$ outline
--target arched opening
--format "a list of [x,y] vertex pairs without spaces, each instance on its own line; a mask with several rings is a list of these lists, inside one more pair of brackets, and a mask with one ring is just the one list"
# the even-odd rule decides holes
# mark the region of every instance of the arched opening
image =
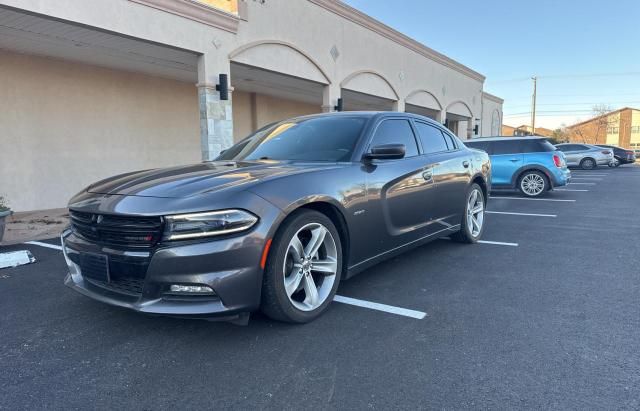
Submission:
[[397,92],[388,80],[379,73],[369,70],[362,70],[351,74],[344,79],[341,83],[341,96],[343,100],[343,107],[345,111],[359,111],[363,110],[372,111],[390,111],[394,109],[399,98]]
[[425,90],[417,90],[408,95],[405,100],[405,112],[417,114],[425,116],[435,120],[440,121],[441,117],[442,106],[436,97],[431,93]]
[[235,88],[232,96],[233,112],[234,140],[237,141],[259,128],[272,122],[296,116],[321,112],[323,90],[330,82],[329,77],[316,61],[293,44],[280,41],[261,41],[246,45],[230,53],[231,67],[231,85]]
[[449,104],[445,110],[446,114],[446,126],[455,134],[459,137],[465,139],[471,138],[473,114],[469,106],[464,101],[456,101]]

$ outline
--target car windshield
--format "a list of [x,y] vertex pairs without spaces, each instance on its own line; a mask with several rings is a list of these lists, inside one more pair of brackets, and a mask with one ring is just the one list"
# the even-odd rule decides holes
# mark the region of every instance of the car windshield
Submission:
[[221,154],[217,160],[291,160],[337,162],[350,161],[353,151],[367,119],[361,116],[345,117],[320,117],[281,122],[276,124],[267,126],[251,135]]

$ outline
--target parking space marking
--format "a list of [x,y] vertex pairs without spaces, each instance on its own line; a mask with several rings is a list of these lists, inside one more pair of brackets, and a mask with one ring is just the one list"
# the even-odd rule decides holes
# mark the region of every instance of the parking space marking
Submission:
[[498,214],[509,215],[524,216],[545,217],[549,217],[556,218],[557,216],[558,215],[548,214],[542,214],[526,213],[510,212],[490,211],[485,211],[485,213],[490,214]]
[[502,242],[492,241],[480,240],[477,242],[481,244],[500,245],[505,246],[518,247],[519,245],[518,243]]
[[384,312],[416,319],[420,320],[426,317],[428,313],[398,307],[389,305],[372,302],[343,296],[339,295],[335,295],[333,301],[341,303]]
[[554,189],[554,191],[559,191],[576,192],[588,192],[591,190],[583,189]]
[[62,251],[62,247],[57,245],[50,244],[36,241],[29,241],[24,244],[26,244],[35,245],[47,248],[49,248],[57,250]]
[[572,177],[572,180],[587,180],[602,181],[603,179],[604,178],[590,177]]
[[519,200],[537,201],[541,201],[562,202],[574,202],[577,200],[573,199],[556,199],[538,198],[534,198],[512,197],[494,197],[492,196],[489,198],[494,199]]
[[580,182],[576,183],[568,183],[568,185],[597,185],[597,183],[589,183]]
[[[344,296],[336,295],[334,301],[346,304],[374,310],[417,319],[423,319],[428,315],[424,312],[417,311],[369,301],[356,299]],[[29,241],[24,243],[62,251],[62,247],[61,246],[35,241]]]

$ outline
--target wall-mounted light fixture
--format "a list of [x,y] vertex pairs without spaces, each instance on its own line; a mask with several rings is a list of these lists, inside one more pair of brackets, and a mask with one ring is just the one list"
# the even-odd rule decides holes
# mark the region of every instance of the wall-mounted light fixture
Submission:
[[334,106],[334,110],[339,112],[343,111],[343,100],[342,98],[338,98],[337,100],[337,104]]
[[229,97],[228,74],[220,74],[219,77],[219,84],[216,85],[216,90],[219,91],[220,96],[220,100],[227,100],[230,98]]

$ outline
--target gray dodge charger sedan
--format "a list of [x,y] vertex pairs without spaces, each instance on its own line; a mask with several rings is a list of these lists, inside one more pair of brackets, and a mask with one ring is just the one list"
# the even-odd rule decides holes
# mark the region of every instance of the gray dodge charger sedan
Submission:
[[340,281],[407,249],[446,235],[459,242],[474,243],[481,237],[484,226],[484,212],[490,188],[490,162],[486,153],[469,149],[440,124],[420,116],[403,113],[347,112],[300,117],[272,124],[252,134],[221,154],[217,160],[200,164],[127,173],[92,184],[72,198],[69,205],[72,226],[62,234],[64,254],[70,271],[64,284],[96,300],[150,314],[246,322],[251,312],[260,309],[272,319],[301,323],[311,321],[325,311],[332,300]]

